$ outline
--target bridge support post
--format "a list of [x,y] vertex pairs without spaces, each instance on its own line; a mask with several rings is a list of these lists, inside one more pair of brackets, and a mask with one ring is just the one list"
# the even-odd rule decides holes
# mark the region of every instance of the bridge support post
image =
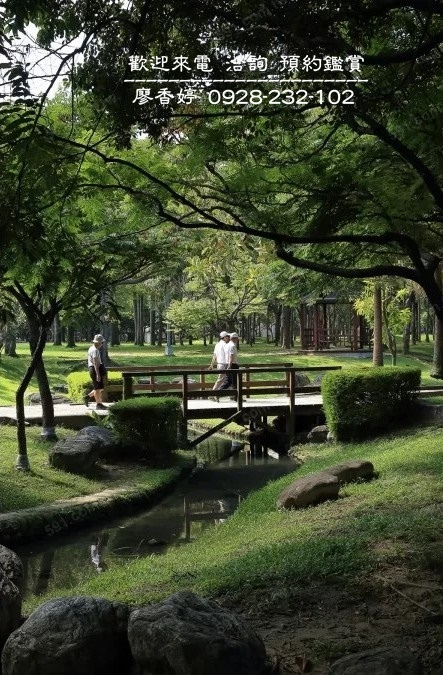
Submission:
[[289,371],[289,412],[286,418],[286,431],[289,435],[291,443],[295,433],[295,371],[292,367]]
[[123,400],[125,400],[133,397],[133,379],[131,374],[129,373],[123,373]]
[[189,447],[188,436],[187,419],[184,413],[182,412],[179,417],[178,426],[178,444],[180,449],[186,449]]

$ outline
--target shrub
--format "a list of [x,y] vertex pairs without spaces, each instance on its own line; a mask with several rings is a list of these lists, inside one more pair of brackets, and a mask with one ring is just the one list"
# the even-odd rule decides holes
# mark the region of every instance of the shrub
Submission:
[[180,403],[178,397],[143,397],[139,396],[116,403],[109,408],[110,421],[115,435],[121,444],[134,446],[143,451],[143,455],[154,461],[167,459],[178,446],[178,423],[181,412]]
[[382,367],[349,372],[329,372],[322,381],[322,390],[323,402],[327,423],[335,438],[340,441],[362,439],[398,425],[407,420],[420,383],[421,373],[420,369],[388,367]]
[[[72,373],[67,376],[68,395],[71,400],[77,402],[83,402],[85,394],[89,393],[91,390],[92,384],[88,371]],[[109,384],[121,384],[123,387],[123,380],[120,372],[110,372],[107,376]],[[109,401],[121,399],[121,394],[110,393],[108,397]]]

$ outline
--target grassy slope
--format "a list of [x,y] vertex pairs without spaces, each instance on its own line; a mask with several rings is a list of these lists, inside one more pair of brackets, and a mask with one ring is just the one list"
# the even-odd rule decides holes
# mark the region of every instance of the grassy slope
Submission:
[[[381,563],[401,557],[411,559],[413,566],[423,562],[427,547],[441,532],[443,481],[442,429],[426,428],[361,444],[309,446],[300,447],[300,453],[305,453],[305,463],[296,473],[273,482],[244,501],[234,516],[222,526],[203,533],[200,538],[186,546],[173,549],[163,556],[141,559],[116,570],[109,571],[88,583],[68,591],[67,595],[92,594],[138,603],[159,599],[179,589],[191,588],[203,593],[242,592],[263,587],[275,589],[327,578],[339,581],[350,579],[363,570],[367,573]],[[340,500],[304,510],[284,512],[276,509],[275,500],[282,488],[296,478],[349,458],[371,459],[380,475],[372,482],[345,486]],[[40,599],[31,602],[35,605],[42,603]]]
[[[98,492],[107,488],[115,488],[127,486],[133,489],[154,489],[176,476],[183,461],[189,461],[179,457],[177,466],[166,469],[155,469],[138,468],[128,465],[123,472],[112,473],[99,469],[92,478],[67,473],[50,467],[47,461],[49,447],[47,442],[41,441],[39,437],[40,429],[32,428],[27,429],[28,451],[32,470],[29,474],[15,471],[14,465],[17,453],[16,428],[7,426],[0,426],[0,512],[7,512],[49,503],[59,500]],[[61,439],[74,433],[60,428],[57,432]]]
[[[157,365],[188,365],[207,366],[210,362],[213,349],[211,345],[203,346],[201,342],[197,342],[193,345],[174,346],[175,357],[165,357],[163,347],[137,347],[127,344],[111,348],[110,353],[114,365],[136,365],[140,366]],[[371,359],[355,359],[325,354],[320,356],[302,356],[292,352],[286,352],[271,345],[258,344],[251,348],[241,344],[240,360],[246,362],[292,362],[298,366],[340,365],[344,368],[352,368],[371,365]],[[50,345],[46,348],[44,356],[51,386],[65,383],[67,375],[74,370],[85,370],[87,344],[71,349],[64,347],[54,347]],[[0,360],[0,405],[14,405],[16,387],[29,362],[29,349],[27,344],[18,344],[18,358],[2,356]],[[399,365],[419,366],[423,368],[422,382],[436,383],[429,376],[430,365],[429,360],[432,354],[432,343],[428,344],[422,342],[417,348],[417,358],[399,356]],[[34,379],[28,391],[37,391],[37,386]],[[391,361],[387,357],[386,364]]]

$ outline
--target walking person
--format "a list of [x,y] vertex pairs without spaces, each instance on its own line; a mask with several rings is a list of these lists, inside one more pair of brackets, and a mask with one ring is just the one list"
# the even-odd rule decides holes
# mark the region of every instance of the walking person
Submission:
[[[228,333],[225,331],[220,332],[220,339],[215,346],[211,363],[210,369],[216,367],[217,370],[226,370],[228,365],[227,346],[230,338]],[[221,389],[226,380],[226,373],[219,373],[216,381],[213,387],[213,391]],[[218,397],[214,399],[218,401]]]
[[[238,344],[239,338],[238,333],[234,332],[229,335],[230,339],[227,345],[227,374],[226,381],[220,388],[221,390],[231,388],[237,388],[237,377],[235,370],[239,370],[238,357]],[[231,397],[231,399],[236,400],[237,396],[236,395]]]
[[106,409],[102,402],[102,397],[104,385],[104,379],[106,375],[106,371],[102,363],[100,352],[104,339],[101,334],[96,334],[93,339],[93,343],[88,350],[88,368],[93,387],[91,391],[85,395],[84,400],[85,405],[88,406],[92,399],[94,399],[96,403],[96,409]]
[[106,339],[103,336],[103,343],[99,349],[101,361],[102,367],[103,365],[102,372],[102,378],[103,390],[102,401],[107,401],[107,397],[105,396],[106,392],[106,388],[108,383],[108,374],[107,369],[109,357]]

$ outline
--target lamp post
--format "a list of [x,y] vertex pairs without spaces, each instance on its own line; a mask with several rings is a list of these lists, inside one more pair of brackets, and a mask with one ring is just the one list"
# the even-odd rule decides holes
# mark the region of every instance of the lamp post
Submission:
[[166,338],[165,355],[168,356],[174,356],[173,350],[172,339],[172,333],[174,329],[172,328],[170,322],[166,322],[166,328],[165,330],[166,334]]

